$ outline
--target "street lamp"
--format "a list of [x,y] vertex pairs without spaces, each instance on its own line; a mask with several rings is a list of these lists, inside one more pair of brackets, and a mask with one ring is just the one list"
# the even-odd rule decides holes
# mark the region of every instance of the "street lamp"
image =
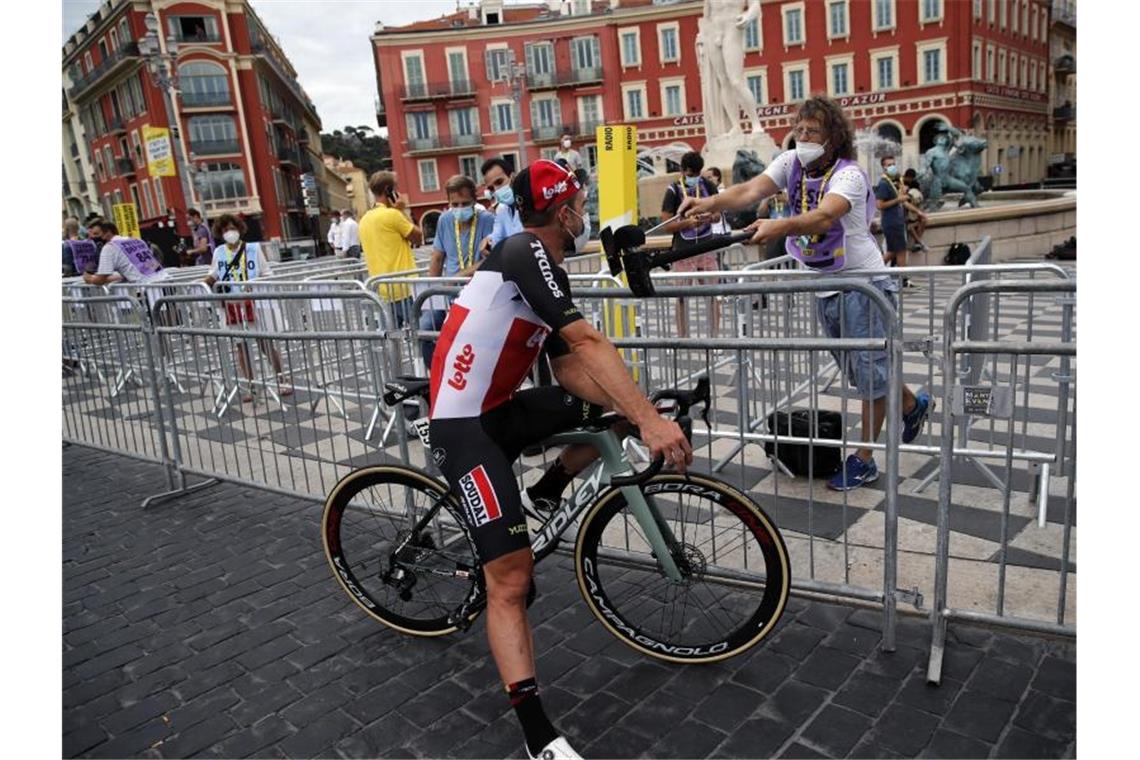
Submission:
[[522,108],[522,97],[524,89],[526,68],[523,64],[517,63],[514,50],[507,48],[507,54],[505,71],[496,83],[507,84],[510,88],[512,98],[516,106],[517,124],[517,131],[520,165],[514,168],[517,172],[527,165],[527,160]]
[[138,43],[139,50],[146,63],[153,84],[163,92],[167,122],[170,126],[172,145],[184,196],[188,207],[196,202],[191,183],[191,173],[182,150],[180,135],[180,127],[173,115],[174,111],[172,94],[178,87],[176,67],[178,44],[173,34],[168,35],[164,41],[159,35],[159,20],[155,12],[148,12],[145,18],[146,34]]

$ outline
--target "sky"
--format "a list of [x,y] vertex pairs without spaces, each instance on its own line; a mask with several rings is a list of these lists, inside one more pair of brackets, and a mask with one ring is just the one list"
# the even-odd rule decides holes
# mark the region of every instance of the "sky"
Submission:
[[[299,81],[316,105],[326,133],[347,125],[377,128],[374,107],[376,80],[369,38],[378,20],[390,26],[438,17],[455,9],[457,0],[252,0],[252,4],[272,34],[276,37],[298,73]],[[62,0],[63,14],[62,45],[100,5],[102,0]]]

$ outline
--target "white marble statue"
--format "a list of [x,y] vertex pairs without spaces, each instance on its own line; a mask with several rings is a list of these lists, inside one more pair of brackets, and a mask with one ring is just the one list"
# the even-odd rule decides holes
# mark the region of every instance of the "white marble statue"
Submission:
[[698,24],[697,52],[700,66],[706,135],[709,140],[724,135],[741,135],[741,111],[748,117],[750,132],[759,130],[756,101],[744,78],[744,26],[760,16],[760,0],[705,0],[703,15]]

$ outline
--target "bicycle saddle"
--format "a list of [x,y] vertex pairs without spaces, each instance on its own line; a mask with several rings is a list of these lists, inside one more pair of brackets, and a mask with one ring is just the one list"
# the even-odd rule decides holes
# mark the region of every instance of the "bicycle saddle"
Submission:
[[407,399],[418,397],[429,402],[430,388],[430,379],[411,376],[397,376],[397,380],[384,383],[385,392],[383,398],[386,405],[393,406]]

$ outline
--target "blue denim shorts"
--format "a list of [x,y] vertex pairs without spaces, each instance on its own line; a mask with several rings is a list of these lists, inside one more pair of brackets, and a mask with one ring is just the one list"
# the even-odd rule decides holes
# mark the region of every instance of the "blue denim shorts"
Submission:
[[[827,336],[834,338],[883,338],[888,332],[881,311],[871,303],[870,297],[862,293],[848,291],[818,299],[817,306],[819,319]],[[889,365],[886,351],[851,350],[831,353],[861,397],[867,399],[878,399],[886,395],[888,385]],[[892,277],[871,281],[872,285],[884,293],[896,309],[898,284]]]

